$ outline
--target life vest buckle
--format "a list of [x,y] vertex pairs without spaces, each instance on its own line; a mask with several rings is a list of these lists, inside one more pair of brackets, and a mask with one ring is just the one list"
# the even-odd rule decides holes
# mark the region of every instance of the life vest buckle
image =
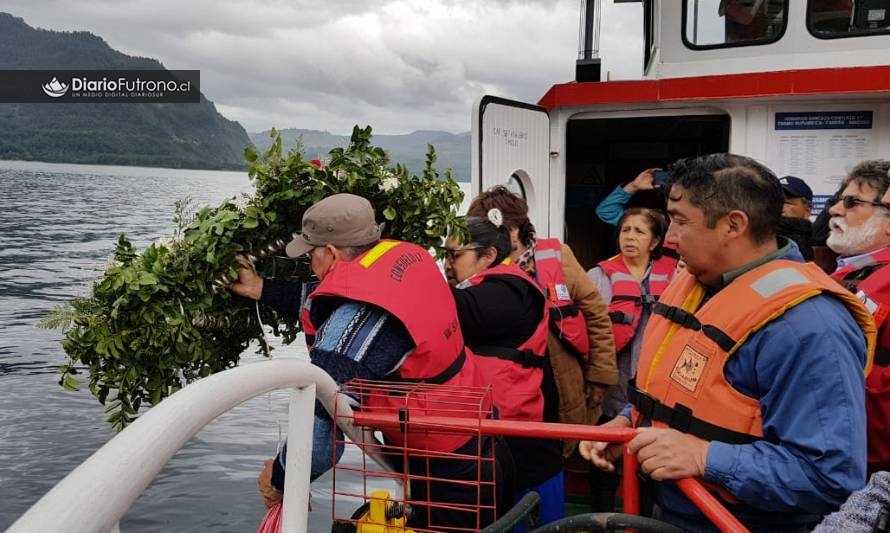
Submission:
[[643,294],[640,298],[640,303],[645,306],[651,306],[657,303],[660,297],[654,295],[648,294]]
[[701,330],[702,326],[699,320],[692,314],[678,307],[667,305],[659,302],[654,305],[653,312],[662,316],[670,321],[678,324],[685,328],[697,331]]
[[612,311],[608,313],[609,317],[613,323],[620,324],[625,324],[629,325],[634,323],[634,319],[633,315],[619,311]]

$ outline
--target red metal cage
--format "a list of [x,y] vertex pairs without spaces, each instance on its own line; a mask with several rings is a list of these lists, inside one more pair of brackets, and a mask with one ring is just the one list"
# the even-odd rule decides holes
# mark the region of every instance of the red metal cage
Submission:
[[[496,478],[493,474],[497,456],[493,437],[508,436],[616,442],[627,442],[635,436],[636,429],[494,419],[490,388],[444,386],[416,383],[353,380],[341,386],[341,391],[357,406],[349,421],[362,428],[366,437],[362,443],[336,437],[336,446],[358,447],[362,454],[361,467],[334,464],[333,517],[335,524],[349,523],[360,532],[423,531],[477,531],[495,515]],[[748,531],[721,503],[695,479],[677,481],[678,486],[721,531],[739,533]],[[625,513],[638,515],[640,511],[638,468],[636,456],[624,452],[622,494]],[[444,503],[437,495],[451,490],[467,495],[463,501]],[[342,480],[348,475],[361,477],[360,490],[348,487]],[[461,471],[472,475],[445,476],[437,475],[438,470]],[[355,512],[356,502],[365,502],[363,512]],[[337,498],[351,502],[345,511]],[[432,441],[446,446],[428,446]],[[335,413],[335,419],[343,418],[343,414]],[[379,444],[381,433],[386,444]]]

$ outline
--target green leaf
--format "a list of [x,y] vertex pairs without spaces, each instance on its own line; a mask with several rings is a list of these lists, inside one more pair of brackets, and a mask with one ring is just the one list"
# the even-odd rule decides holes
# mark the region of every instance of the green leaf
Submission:
[[64,390],[69,391],[75,392],[80,390],[79,387],[82,382],[74,377],[70,374],[64,374],[61,379],[60,383]]
[[[89,379],[89,390],[108,410],[109,424],[120,430],[133,420],[144,403],[158,404],[190,381],[237,365],[242,353],[252,346],[269,353],[257,321],[255,304],[233,296],[225,286],[238,278],[236,255],[249,255],[259,275],[301,282],[312,278],[307,263],[276,260],[285,244],[300,230],[301,215],[315,202],[336,192],[349,192],[366,197],[386,224],[384,237],[414,242],[441,255],[444,230],[458,234],[464,229],[457,212],[462,196],[459,186],[447,176],[441,180],[434,167],[435,151],[428,150],[426,167],[422,176],[411,176],[404,164],[391,164],[385,150],[372,145],[372,128],[355,126],[348,146],[331,149],[322,170],[310,165],[299,146],[285,154],[281,135],[273,129],[271,146],[264,154],[251,147],[244,151],[254,192],[236,202],[228,200],[215,207],[192,208],[188,199],[175,203],[173,236],[139,251],[121,234],[113,249],[114,261],[91,287],[91,294],[71,300],[44,321],[49,326],[56,325],[64,331],[62,346],[70,360],[61,370],[60,385],[69,390],[78,388],[75,367],[83,368]],[[261,308],[262,321],[287,344],[297,338],[300,328],[299,321]],[[398,178],[398,187],[381,188],[386,179]]]

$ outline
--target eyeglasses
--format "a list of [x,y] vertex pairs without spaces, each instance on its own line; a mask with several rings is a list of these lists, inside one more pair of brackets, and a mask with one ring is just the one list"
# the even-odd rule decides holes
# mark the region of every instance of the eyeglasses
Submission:
[[466,247],[454,248],[446,248],[445,253],[445,260],[453,262],[465,252],[475,250],[483,249],[485,247],[479,246],[464,246]]
[[853,195],[847,195],[841,197],[838,201],[843,204],[844,209],[852,209],[858,205],[870,205],[874,207],[879,207],[888,208],[878,200],[873,201],[865,200]]

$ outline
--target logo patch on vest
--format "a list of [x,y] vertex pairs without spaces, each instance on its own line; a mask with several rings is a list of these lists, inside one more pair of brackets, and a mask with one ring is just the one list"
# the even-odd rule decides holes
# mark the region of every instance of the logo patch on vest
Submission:
[[708,357],[697,351],[689,345],[686,345],[671,372],[670,376],[672,380],[691,392],[695,392],[706,367],[708,361]]
[[556,284],[555,289],[556,295],[559,300],[567,301],[571,301],[571,296],[569,290],[565,284]]

